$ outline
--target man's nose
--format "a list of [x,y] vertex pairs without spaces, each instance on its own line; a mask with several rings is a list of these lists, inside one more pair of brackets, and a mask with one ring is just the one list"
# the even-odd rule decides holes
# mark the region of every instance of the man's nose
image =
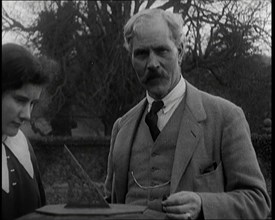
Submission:
[[156,69],[160,66],[157,56],[153,53],[155,52],[150,52],[149,58],[148,59],[147,68],[150,69]]
[[22,108],[20,112],[20,116],[21,120],[30,120],[31,116],[31,114],[32,108],[30,104],[25,105],[23,108]]

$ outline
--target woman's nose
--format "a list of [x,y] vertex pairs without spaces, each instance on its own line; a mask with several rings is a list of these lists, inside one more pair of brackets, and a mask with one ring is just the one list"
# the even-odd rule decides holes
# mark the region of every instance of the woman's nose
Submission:
[[20,118],[23,120],[30,120],[31,116],[31,114],[32,108],[30,104],[27,104],[21,109],[20,114]]

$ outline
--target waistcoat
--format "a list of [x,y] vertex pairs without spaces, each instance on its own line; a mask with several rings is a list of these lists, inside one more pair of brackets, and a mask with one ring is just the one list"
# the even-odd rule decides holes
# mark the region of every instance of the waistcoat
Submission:
[[[185,99],[183,99],[157,138],[154,143],[149,129],[145,121],[145,114],[146,116],[148,105],[144,112],[137,131],[133,144],[130,158],[130,162],[128,176],[128,191],[126,195],[125,203],[130,204],[150,206],[150,204],[160,200],[163,195],[169,196],[170,189],[170,183],[160,186],[162,184],[169,182],[171,179],[171,175],[174,158],[175,149],[182,116],[185,104]],[[157,187],[152,189],[143,189],[136,184],[134,177],[140,186],[151,187]]]

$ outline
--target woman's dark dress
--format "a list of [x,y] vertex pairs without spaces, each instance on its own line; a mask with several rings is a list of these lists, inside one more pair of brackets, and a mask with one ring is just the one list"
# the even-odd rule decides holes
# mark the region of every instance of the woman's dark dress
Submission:
[[1,209],[2,220],[9,220],[14,219],[31,212],[40,207],[45,205],[45,194],[44,190],[40,176],[36,159],[32,148],[30,144],[28,143],[32,162],[34,171],[34,178],[32,179],[24,168],[9,148],[5,146],[9,176],[10,192],[6,193],[2,188],[2,211]]

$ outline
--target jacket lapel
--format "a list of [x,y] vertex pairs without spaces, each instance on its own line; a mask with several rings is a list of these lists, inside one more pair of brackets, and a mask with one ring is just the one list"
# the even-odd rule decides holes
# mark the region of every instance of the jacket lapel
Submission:
[[115,168],[115,180],[117,201],[122,204],[125,200],[125,196],[127,192],[128,170],[130,158],[133,141],[133,139],[136,133],[137,128],[142,117],[142,115],[146,106],[146,99],[143,99],[136,107],[132,112],[125,117],[122,118],[121,124],[121,128],[117,135],[114,148],[114,161],[116,161]]
[[197,89],[187,82],[186,81],[187,86],[186,93],[186,104],[181,121],[181,125],[175,151],[174,161],[172,170],[171,183],[170,193],[175,193],[180,180],[181,179],[196,148],[199,140],[202,134],[202,130],[199,121],[205,120],[206,116],[203,106],[200,93]]

